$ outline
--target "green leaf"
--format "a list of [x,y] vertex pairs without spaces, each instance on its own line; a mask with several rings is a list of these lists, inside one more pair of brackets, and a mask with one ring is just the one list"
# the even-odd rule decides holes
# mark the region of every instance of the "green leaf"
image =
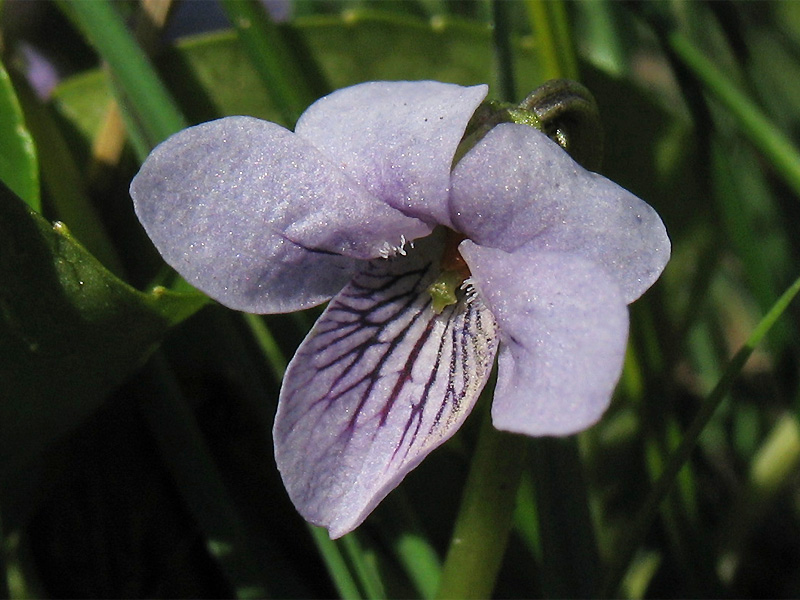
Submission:
[[5,185],[0,185],[0,363],[0,492],[10,492],[3,482],[39,454],[52,442],[64,436],[101,405],[104,396],[127,377],[144,361],[170,326],[199,309],[208,299],[199,295],[178,295],[163,291],[147,294],[135,290],[115,277],[71,237],[63,223],[52,225],[26,206]]
[[800,152],[778,126],[759,108],[757,104],[741,91],[714,62],[706,57],[703,53],[690,39],[676,31],[669,34],[669,42],[672,49],[690,71],[733,116],[742,132],[765,157],[796,194],[800,195]]
[[[299,31],[333,88],[339,88],[363,81],[406,79],[430,79],[467,85],[494,81],[491,29],[487,26],[454,18],[443,17],[430,21],[366,11],[351,11],[345,19],[325,17],[297,21]],[[536,48],[529,44],[523,45],[516,43],[515,48],[516,62],[514,75],[520,95],[524,96],[541,82],[541,66],[536,57]]]
[[23,115],[12,84],[8,74],[0,62],[0,148],[0,181],[4,182],[34,210],[40,210],[40,198],[36,149],[32,137],[25,126]]
[[87,39],[107,62],[125,97],[121,105],[125,106],[129,102],[136,116],[142,119],[140,124],[151,148],[186,126],[183,116],[152,67],[142,49],[136,42],[113,5],[106,0],[95,0],[91,2],[58,2],[59,6],[66,15],[75,22]]
[[[289,30],[309,52],[331,88],[336,89],[368,80],[433,79],[466,85],[490,82],[492,77],[491,32],[486,26],[451,18],[439,18],[433,23],[415,18],[364,11],[350,11],[345,18],[337,16],[310,17],[296,20]],[[245,114],[282,123],[283,117],[234,32],[224,31],[185,39],[163,53],[159,62],[161,72],[170,74],[165,83],[192,122],[198,122],[229,114]],[[88,117],[109,99],[106,76],[96,71],[82,74],[67,80],[55,90],[54,101],[59,110],[88,137],[95,132],[97,121]],[[515,77],[522,95],[541,83],[540,69],[535,56],[535,48],[526,41],[517,44]]]
[[714,414],[730,391],[732,386],[755,349],[783,315],[800,291],[800,278],[797,278],[775,302],[753,330],[743,345],[731,359],[715,386],[704,400],[686,431],[678,447],[672,452],[658,480],[654,485],[628,532],[628,543],[624,545],[619,557],[606,573],[604,596],[613,596],[617,594],[621,581],[629,567],[636,551],[642,543],[659,507],[671,490],[681,470],[685,466],[698,442],[700,435],[706,428]]
[[30,87],[18,80],[17,87],[25,118],[38,150],[42,184],[47,198],[47,217],[66,222],[74,236],[107,268],[117,275],[122,275],[123,267],[116,248],[88,195],[85,182],[74,147],[65,137],[50,107],[41,103]]
[[327,92],[315,93],[301,62],[300,56],[284,38],[284,32],[271,19],[264,5],[256,0],[222,0],[221,5],[237,32],[245,50],[269,91],[274,104],[280,108],[283,123],[292,127],[306,107],[318,97]]

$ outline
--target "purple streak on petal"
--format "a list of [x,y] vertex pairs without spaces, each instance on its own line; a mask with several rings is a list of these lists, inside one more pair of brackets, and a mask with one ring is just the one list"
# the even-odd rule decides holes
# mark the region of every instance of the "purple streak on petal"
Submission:
[[331,298],[352,276],[360,259],[380,257],[385,246],[400,246],[404,235],[409,239],[429,233],[430,227],[385,205],[336,168],[307,141],[277,125],[247,117],[230,117],[184,130],[154,149],[131,184],[131,191],[137,215],[164,259],[192,284],[229,307],[254,312],[284,312],[309,307]]
[[496,127],[471,151],[461,160],[454,171],[450,209],[455,226],[478,244],[512,251],[524,245],[536,250],[557,250],[575,253],[600,264],[616,279],[627,302],[635,300],[657,279],[669,259],[670,243],[663,224],[657,213],[642,200],[602,176],[586,171],[571,159],[560,147],[538,131],[525,125],[503,124]]
[[301,346],[286,372],[274,428],[276,460],[292,501],[306,520],[327,527],[333,539],[353,530],[414,466],[455,432],[471,410],[489,374],[497,347],[494,319],[478,299],[465,300],[436,315],[430,307],[431,298],[426,289],[437,274],[442,241],[425,239],[406,257],[376,261],[335,297]]
[[433,224],[450,225],[447,205],[452,159],[470,118],[487,93],[487,86],[464,87],[431,81],[369,82],[340,90],[316,102],[301,116],[295,131],[310,140],[344,171],[390,205],[404,212]]
[[498,322],[501,343],[498,364],[498,378],[492,409],[493,422],[498,429],[531,435],[567,435],[583,430],[596,422],[607,408],[622,368],[628,331],[628,315],[624,300],[616,284],[602,268],[579,256],[556,252],[522,250],[511,254],[465,241],[459,248],[471,269],[474,284]]

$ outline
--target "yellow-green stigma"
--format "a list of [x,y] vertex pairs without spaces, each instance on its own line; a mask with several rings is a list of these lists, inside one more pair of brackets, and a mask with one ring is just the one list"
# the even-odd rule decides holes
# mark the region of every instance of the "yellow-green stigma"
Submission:
[[456,290],[460,287],[464,280],[463,276],[460,272],[452,270],[445,270],[440,273],[438,278],[429,286],[427,291],[431,295],[432,301],[432,308],[435,314],[440,314],[444,308],[457,302]]
[[469,268],[458,250],[458,246],[465,237],[460,233],[447,229],[445,246],[441,260],[442,271],[436,280],[427,288],[432,298],[432,307],[436,315],[440,314],[444,308],[457,302],[456,291],[470,275]]

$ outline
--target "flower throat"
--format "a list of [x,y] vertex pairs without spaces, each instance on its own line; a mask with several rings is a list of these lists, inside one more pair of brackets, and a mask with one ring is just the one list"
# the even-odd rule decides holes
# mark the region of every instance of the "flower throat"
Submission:
[[432,300],[432,308],[435,314],[439,314],[448,306],[454,304],[458,301],[456,292],[470,276],[470,270],[460,253],[458,249],[459,244],[464,240],[465,236],[448,228],[446,232],[445,245],[440,264],[441,272],[435,281],[427,288]]

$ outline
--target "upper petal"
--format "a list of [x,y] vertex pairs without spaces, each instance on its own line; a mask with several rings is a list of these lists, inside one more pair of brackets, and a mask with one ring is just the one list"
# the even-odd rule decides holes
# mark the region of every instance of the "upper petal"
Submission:
[[470,118],[487,93],[487,85],[468,87],[431,81],[368,82],[337,91],[317,101],[300,117],[295,130],[329,156],[345,172],[387,203],[409,215],[418,217],[430,223],[450,225],[447,201],[453,157]]
[[558,252],[522,250],[511,254],[465,241],[459,247],[471,270],[474,284],[497,321],[501,342],[498,363],[498,378],[492,408],[493,423],[499,429],[530,435],[566,435],[583,430],[596,422],[609,405],[613,391],[622,369],[628,330],[627,308],[617,285],[602,268],[579,256]]
[[328,528],[333,539],[356,528],[374,508],[429,452],[451,437],[470,412],[490,372],[497,346],[494,320],[479,299],[464,300],[435,314],[426,288],[437,275],[442,243],[427,238],[407,257],[376,261],[333,299],[295,355],[284,378],[274,430],[276,460],[289,495],[300,513],[309,521]]
[[556,144],[536,129],[524,125],[502,124],[495,128],[459,162],[454,171],[450,210],[455,227],[480,245],[512,251],[522,246],[543,250],[556,250],[574,253],[601,264],[617,282],[627,302],[635,300],[657,279],[669,259],[670,242],[660,217],[649,205],[608,179],[584,169]]
[[355,269],[356,259],[378,257],[386,245],[399,246],[403,235],[411,239],[429,233],[430,227],[387,206],[330,163],[310,142],[275,124],[248,117],[229,117],[187,129],[169,138],[152,152],[131,184],[131,192],[138,217],[164,259],[192,284],[229,307],[254,312],[284,312],[312,306],[328,299],[348,281]]

